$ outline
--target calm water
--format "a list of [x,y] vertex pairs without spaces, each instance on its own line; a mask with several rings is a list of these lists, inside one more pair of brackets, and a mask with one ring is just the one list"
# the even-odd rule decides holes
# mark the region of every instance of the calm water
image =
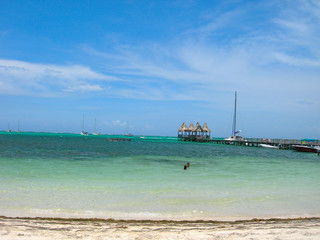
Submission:
[[[91,217],[125,219],[172,219],[176,220],[187,219],[220,220],[283,217],[305,217],[320,216],[320,157],[311,153],[299,153],[294,151],[208,144],[179,143],[173,138],[147,137],[142,141],[120,142],[107,142],[103,136],[93,137],[51,134],[25,134],[7,135],[0,134],[0,215],[9,216],[74,217]],[[192,166],[186,171],[182,168],[188,161]]]

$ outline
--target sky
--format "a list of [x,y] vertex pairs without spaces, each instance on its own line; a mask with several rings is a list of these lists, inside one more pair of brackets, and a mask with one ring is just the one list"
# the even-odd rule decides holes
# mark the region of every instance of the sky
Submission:
[[17,130],[19,123],[21,131],[51,132],[81,132],[84,119],[84,130],[90,132],[96,131],[109,134],[123,134],[128,131],[137,135],[175,136],[182,123],[207,123],[213,137],[227,137],[231,135],[234,109],[234,95],[237,90],[237,126],[243,137],[280,138],[320,138],[320,0],[288,0],[252,1],[248,0],[212,1],[173,0],[169,1],[153,0],[128,1],[98,0],[94,1],[68,0],[0,0],[0,130]]

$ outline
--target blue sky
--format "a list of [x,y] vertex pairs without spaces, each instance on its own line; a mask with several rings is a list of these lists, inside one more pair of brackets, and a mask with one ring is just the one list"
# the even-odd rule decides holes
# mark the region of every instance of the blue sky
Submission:
[[81,132],[82,117],[85,113],[85,131],[93,132],[95,118],[98,131],[111,134],[124,133],[128,122],[130,133],[144,135],[165,135],[174,136],[183,121],[188,125],[192,122],[207,123],[214,137],[226,137],[231,134],[233,115],[234,91],[238,91],[238,127],[246,137],[281,138],[320,138],[320,2],[315,0],[265,1],[184,1],[91,1],[1,0],[0,5],[0,108],[0,130],[17,129],[18,121],[22,131]]

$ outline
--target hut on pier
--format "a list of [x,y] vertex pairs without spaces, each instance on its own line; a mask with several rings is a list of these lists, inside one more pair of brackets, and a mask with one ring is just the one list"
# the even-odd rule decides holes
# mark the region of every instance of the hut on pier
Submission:
[[205,122],[202,127],[198,121],[195,127],[194,126],[192,122],[189,126],[188,128],[184,122],[183,122],[181,126],[178,130],[178,136],[179,140],[186,141],[197,141],[206,140],[210,139],[211,130],[210,130]]
[[201,136],[203,132],[203,130],[200,124],[197,122],[195,127],[194,130],[196,136]]
[[209,137],[210,139],[211,131],[208,127],[206,123],[204,123],[202,127],[204,135]]
[[187,131],[187,135],[188,137],[194,135],[195,132],[194,131],[195,128],[192,122],[189,126],[189,127]]
[[187,135],[188,131],[188,129],[189,129],[186,125],[184,121],[181,126],[178,130],[178,135],[179,137],[183,137]]

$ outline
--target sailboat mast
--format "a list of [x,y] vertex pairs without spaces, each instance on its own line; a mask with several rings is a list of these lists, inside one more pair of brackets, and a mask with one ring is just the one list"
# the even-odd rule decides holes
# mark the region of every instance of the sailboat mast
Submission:
[[82,132],[84,132],[84,113],[83,113],[82,126]]
[[129,122],[127,120],[126,125],[125,135],[128,135],[129,133]]
[[235,101],[234,112],[233,125],[232,132],[232,136],[235,136],[236,128],[236,119],[237,105],[237,91],[235,91]]

